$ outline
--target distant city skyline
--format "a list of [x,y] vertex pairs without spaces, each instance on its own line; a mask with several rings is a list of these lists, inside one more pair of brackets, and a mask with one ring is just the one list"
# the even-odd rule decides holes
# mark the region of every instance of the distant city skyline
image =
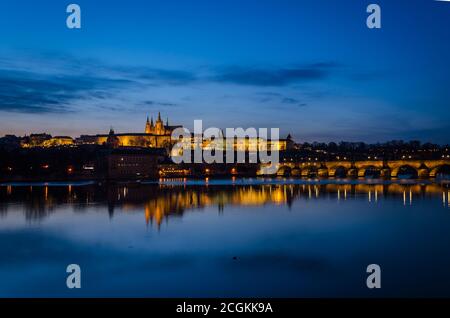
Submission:
[[0,136],[7,134],[23,135],[46,132],[53,135],[106,134],[112,125],[117,133],[144,132],[146,117],[161,113],[163,121],[192,128],[194,119],[202,119],[205,125],[219,127],[279,127],[282,139],[290,132],[296,142],[330,142],[347,141],[382,142],[395,139],[428,141],[443,144],[450,144],[450,73],[450,19],[450,3],[435,1],[376,1],[382,8],[382,29],[372,31],[365,26],[367,1],[296,1],[282,0],[174,1],[148,1],[130,0],[126,5],[111,1],[75,1],[82,9],[82,30],[68,30],[65,24],[67,3],[63,1],[44,1],[18,0],[0,6]]

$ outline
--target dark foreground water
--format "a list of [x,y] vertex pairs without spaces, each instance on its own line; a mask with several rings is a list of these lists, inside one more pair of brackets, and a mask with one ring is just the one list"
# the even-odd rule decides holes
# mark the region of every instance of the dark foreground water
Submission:
[[[450,296],[450,193],[448,184],[408,181],[394,183],[377,181],[321,181],[240,179],[234,180],[204,181],[166,180],[159,184],[114,185],[82,184],[24,184],[0,185],[0,297],[74,296],[175,297],[254,297],[439,296]],[[66,286],[66,266],[73,263],[80,264],[82,273],[82,289],[70,291]],[[366,286],[366,266],[373,263],[381,265],[381,290],[369,290]]]

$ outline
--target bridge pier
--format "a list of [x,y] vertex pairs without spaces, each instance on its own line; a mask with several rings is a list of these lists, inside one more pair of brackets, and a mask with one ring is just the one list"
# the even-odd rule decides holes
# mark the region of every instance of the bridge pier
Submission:
[[359,178],[363,178],[365,177],[366,169],[364,168],[360,169],[358,169],[357,172],[357,177]]
[[388,168],[383,168],[382,170],[381,168],[380,175],[381,177],[386,178],[390,178],[391,176],[391,170]]
[[328,171],[328,169],[326,168],[322,168],[318,170],[318,176],[321,177],[327,177],[329,176]]
[[357,177],[358,175],[358,169],[354,168],[352,168],[348,170],[347,176],[350,177]]
[[291,170],[291,176],[296,177],[302,176],[301,175],[301,169],[297,168],[295,168]]
[[419,169],[418,172],[418,177],[424,179],[429,178],[430,176],[430,171],[428,169],[424,168],[423,169]]

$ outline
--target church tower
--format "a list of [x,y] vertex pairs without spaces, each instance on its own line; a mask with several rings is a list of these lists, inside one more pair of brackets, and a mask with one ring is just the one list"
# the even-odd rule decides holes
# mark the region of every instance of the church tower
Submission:
[[149,121],[148,115],[147,118],[145,129],[145,133],[148,134],[152,134],[154,133],[154,129],[153,118],[152,116],[151,121]]
[[147,119],[145,128],[145,132],[146,134],[150,134],[151,132],[151,125],[149,121],[149,117],[147,115]]
[[163,135],[165,132],[165,130],[163,122],[161,118],[160,111],[158,114],[158,118],[155,124],[155,133],[158,135]]
[[118,137],[116,136],[114,131],[112,127],[111,127],[106,141],[106,145],[112,148],[116,148],[119,147],[120,143],[120,141]]

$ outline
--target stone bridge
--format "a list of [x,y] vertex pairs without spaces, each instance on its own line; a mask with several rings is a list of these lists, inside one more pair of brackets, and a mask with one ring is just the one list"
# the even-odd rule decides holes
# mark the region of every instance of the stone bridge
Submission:
[[419,178],[433,178],[444,171],[450,171],[450,159],[443,159],[441,160],[392,160],[387,161],[379,160],[355,161],[300,162],[286,162],[278,164],[277,175],[282,176],[317,177],[364,177],[373,174],[388,178],[397,178],[400,171],[407,171],[414,174]]

